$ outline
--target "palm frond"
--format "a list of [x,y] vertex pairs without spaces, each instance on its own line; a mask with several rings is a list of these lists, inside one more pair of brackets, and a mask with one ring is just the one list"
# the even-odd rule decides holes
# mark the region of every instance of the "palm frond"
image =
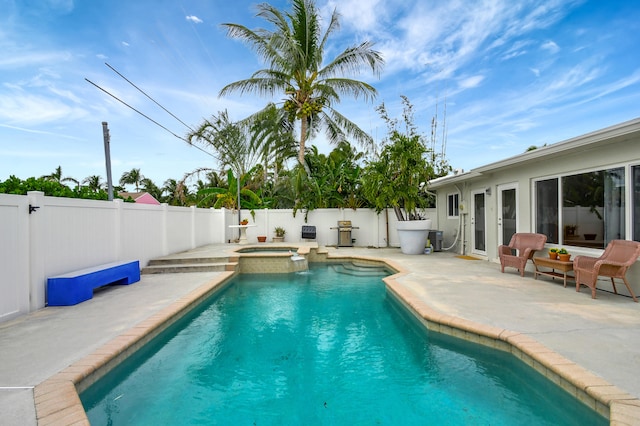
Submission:
[[324,77],[328,77],[338,75],[347,74],[351,75],[359,73],[363,67],[368,66],[377,77],[384,65],[384,60],[380,53],[372,49],[373,43],[366,41],[359,45],[348,48],[339,55],[322,69],[320,74]]
[[377,95],[377,90],[372,86],[367,83],[361,81],[345,78],[333,78],[324,80],[322,86],[318,85],[318,89],[323,88],[321,89],[330,88],[335,93],[335,97],[339,99],[339,94],[349,95],[356,99],[362,98],[366,101],[372,101]]
[[324,120],[328,130],[327,135],[332,143],[338,143],[345,139],[344,134],[355,140],[360,145],[367,149],[372,147],[374,142],[372,137],[367,133],[361,129],[354,123],[334,109],[328,107]]
[[319,53],[323,54],[330,35],[331,35],[340,28],[339,18],[340,16],[336,9],[333,10],[329,23],[320,43],[319,48]]
[[262,96],[271,96],[282,91],[283,84],[280,82],[271,78],[251,78],[242,80],[231,83],[221,89],[218,96],[224,96],[234,92],[239,92],[241,95],[247,93],[253,93]]
[[[313,137],[324,125],[331,142],[338,143],[353,135],[357,142],[366,145],[372,144],[371,138],[350,121],[333,109],[342,94],[365,100],[374,99],[377,93],[373,86],[348,77],[368,68],[377,76],[385,63],[381,54],[372,48],[373,44],[367,41],[346,49],[323,67],[325,50],[329,39],[339,28],[339,14],[334,10],[323,33],[321,26],[321,17],[313,0],[291,0],[291,10],[283,12],[265,2],[257,6],[257,16],[271,25],[272,29],[259,28],[252,30],[238,24],[224,24],[230,37],[240,40],[250,46],[265,63],[265,68],[257,71],[249,78],[228,84],[220,92],[221,96],[234,92],[242,94],[249,93],[264,96],[275,96],[279,93],[283,94],[289,122],[300,120],[298,155],[299,162],[304,166],[304,154],[307,137]],[[256,138],[262,144],[269,140],[263,136]]]

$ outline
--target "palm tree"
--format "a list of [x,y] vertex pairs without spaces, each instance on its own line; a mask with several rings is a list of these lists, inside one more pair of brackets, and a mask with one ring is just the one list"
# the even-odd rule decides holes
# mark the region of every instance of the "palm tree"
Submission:
[[53,173],[49,175],[44,175],[40,178],[50,181],[56,182],[60,184],[64,184],[64,182],[72,182],[76,184],[76,186],[79,185],[79,181],[77,179],[70,177],[62,177],[62,173],[61,166],[58,166]]
[[372,43],[368,41],[349,47],[330,61],[325,62],[324,55],[328,39],[339,27],[339,15],[334,9],[325,32],[321,32],[320,17],[313,0],[293,0],[292,11],[285,13],[266,3],[257,6],[258,16],[275,26],[274,30],[259,29],[253,30],[241,25],[229,23],[223,24],[227,29],[229,37],[241,40],[250,46],[265,61],[267,68],[256,71],[250,78],[234,82],[224,87],[220,92],[221,96],[235,92],[274,96],[282,93],[285,97],[284,108],[290,115],[291,121],[300,120],[298,162],[304,166],[305,143],[308,137],[312,137],[319,127],[324,127],[330,142],[335,143],[345,140],[347,135],[362,144],[373,144],[372,138],[334,108],[342,95],[350,95],[357,99],[373,100],[377,93],[374,87],[364,82],[345,77],[360,71],[364,67],[370,67],[374,74],[379,74],[384,62],[379,52],[372,49]]
[[278,109],[275,104],[269,103],[264,109],[242,121],[249,127],[251,143],[252,148],[260,153],[263,167],[264,179],[266,182],[269,169],[273,168],[273,179],[277,180],[280,171],[288,159],[296,156],[296,142],[293,136],[293,128],[292,123],[282,109]]
[[144,178],[141,182],[143,191],[144,191],[151,195],[159,201],[162,202],[162,192],[163,192],[152,180],[148,178]]
[[356,208],[362,205],[360,198],[360,180],[361,168],[357,163],[364,155],[357,152],[348,142],[343,141],[328,155],[320,154],[315,146],[308,149],[305,158],[310,176],[305,173],[302,167],[296,167],[291,174],[291,184],[298,195],[294,208],[295,212],[299,209],[304,210],[306,215],[309,211],[319,208],[343,208],[347,207]]
[[135,185],[136,191],[139,192],[139,187],[144,178],[144,176],[140,173],[140,169],[133,168],[130,172],[124,172],[121,177],[119,183],[122,185],[131,184]]
[[207,182],[204,184],[209,187],[217,187],[221,185],[219,184],[225,180],[221,178],[216,171],[212,170],[211,170],[206,173],[205,178],[206,176]]
[[[198,143],[213,149],[215,156],[223,168],[229,168],[229,175],[235,175],[240,182],[244,182],[247,173],[255,167],[261,160],[262,152],[254,148],[250,136],[248,127],[240,123],[235,123],[231,121],[226,110],[206,121],[197,129],[187,135],[190,144]],[[238,203],[238,216],[240,213],[241,185],[236,185],[237,193],[234,198]],[[204,171],[206,169],[198,169],[185,177]]]
[[[228,186],[224,188],[215,188],[209,187],[201,189],[198,193],[200,199],[198,203],[199,206],[210,205],[214,208],[238,209],[238,213],[241,204],[243,208],[253,210],[260,207],[262,203],[260,196],[247,187],[246,183],[251,173],[244,174],[239,181],[233,174],[233,172],[230,168],[227,172],[227,178]],[[239,197],[242,198],[242,203],[240,202]]]
[[93,192],[97,192],[102,189],[104,188],[104,184],[100,175],[92,175],[87,177],[82,181],[82,184],[86,185],[89,190]]
[[185,205],[186,196],[185,191],[189,189],[185,188],[186,187],[174,179],[167,179],[164,183],[161,189],[163,194],[167,194],[165,199],[167,200],[168,204],[176,206],[177,205]]
[[[249,170],[259,163],[261,158],[261,152],[253,148],[247,130],[246,126],[240,123],[235,123],[231,121],[226,110],[213,117],[209,120],[206,120],[194,131],[188,134],[187,138],[190,144],[198,143],[214,151],[213,155],[219,162],[223,169],[230,167],[237,176],[244,175]],[[198,174],[205,169],[197,169]]]

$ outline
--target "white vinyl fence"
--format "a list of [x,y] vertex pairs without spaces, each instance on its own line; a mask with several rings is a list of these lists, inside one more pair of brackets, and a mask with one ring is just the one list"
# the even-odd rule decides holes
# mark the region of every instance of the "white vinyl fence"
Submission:
[[[238,213],[226,210],[125,203],[120,200],[102,201],[49,197],[34,191],[25,196],[0,194],[0,323],[46,306],[46,283],[47,277],[110,262],[139,259],[141,267],[146,266],[150,259],[207,245],[231,243],[238,238],[238,229],[228,227],[238,223]],[[338,239],[337,221],[350,219],[354,228],[352,234],[356,246],[375,247],[398,246],[398,238],[395,229],[396,218],[392,211],[378,215],[371,209],[323,209],[309,212],[306,223],[304,212],[298,212],[294,218],[292,210],[256,210],[254,219],[249,211],[241,210],[240,219],[248,218],[250,226],[247,230],[248,243],[257,243],[257,236],[264,235],[270,242],[276,226],[286,229],[285,242],[301,242],[302,225],[315,225],[318,245],[337,245]],[[437,229],[435,209],[424,212],[433,221],[432,228]]]

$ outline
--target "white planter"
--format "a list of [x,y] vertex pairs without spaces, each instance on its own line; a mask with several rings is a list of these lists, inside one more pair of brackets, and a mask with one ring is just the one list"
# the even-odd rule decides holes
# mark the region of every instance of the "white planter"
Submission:
[[402,221],[397,222],[397,229],[402,253],[411,255],[418,254],[424,254],[425,247],[428,237],[428,233],[431,228],[432,221],[429,219],[424,220]]

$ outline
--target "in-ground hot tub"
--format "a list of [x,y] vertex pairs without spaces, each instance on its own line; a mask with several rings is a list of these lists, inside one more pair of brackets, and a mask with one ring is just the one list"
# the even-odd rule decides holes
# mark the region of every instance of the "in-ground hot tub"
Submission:
[[239,255],[239,273],[259,274],[268,273],[284,273],[304,271],[308,270],[308,261],[305,255],[309,254],[309,247],[285,246],[274,246],[270,247],[260,246],[250,246],[235,250]]

